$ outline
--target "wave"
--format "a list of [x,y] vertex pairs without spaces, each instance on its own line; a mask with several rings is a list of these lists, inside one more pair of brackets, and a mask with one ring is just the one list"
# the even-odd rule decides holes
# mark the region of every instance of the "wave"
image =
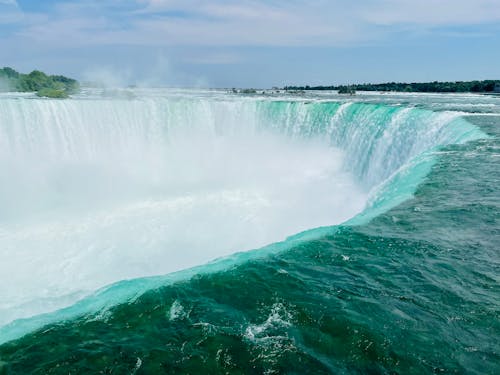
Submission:
[[[380,104],[292,101],[217,97],[209,98],[144,98],[132,100],[106,100],[84,99],[63,101],[16,98],[0,100],[0,205],[0,241],[1,247],[3,284],[13,286],[0,295],[0,343],[11,340],[48,323],[98,311],[136,297],[147,290],[200,273],[220,271],[236,264],[284,250],[296,244],[334,232],[337,225],[359,225],[409,198],[428,173],[435,160],[435,151],[444,145],[465,142],[485,136],[479,129],[469,123],[457,112],[440,112]],[[234,253],[254,248],[259,250]]]

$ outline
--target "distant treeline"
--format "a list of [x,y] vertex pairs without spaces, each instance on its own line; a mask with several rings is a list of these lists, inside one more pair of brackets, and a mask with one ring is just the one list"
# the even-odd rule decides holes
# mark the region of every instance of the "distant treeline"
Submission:
[[345,91],[347,89],[357,91],[385,91],[408,92],[444,93],[459,93],[474,92],[479,93],[500,92],[500,80],[485,80],[483,81],[470,81],[442,82],[412,83],[398,83],[394,82],[377,84],[360,84],[332,86],[285,86],[283,90],[341,90]]
[[80,87],[78,81],[61,75],[47,75],[41,71],[35,70],[28,74],[22,74],[9,67],[0,68],[0,91],[32,92],[36,92],[38,96],[41,96],[57,98],[64,98],[71,94],[78,92]]

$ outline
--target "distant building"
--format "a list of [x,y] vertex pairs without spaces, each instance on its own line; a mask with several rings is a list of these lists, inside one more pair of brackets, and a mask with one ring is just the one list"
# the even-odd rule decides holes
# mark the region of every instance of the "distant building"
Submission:
[[496,93],[500,93],[500,83],[496,83],[493,91]]

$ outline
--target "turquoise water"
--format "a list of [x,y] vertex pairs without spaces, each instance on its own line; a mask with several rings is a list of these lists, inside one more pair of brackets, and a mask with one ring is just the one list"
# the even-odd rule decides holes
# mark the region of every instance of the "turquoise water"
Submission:
[[[223,93],[181,93],[157,103],[134,101],[128,107],[150,105],[146,112],[167,106],[175,113],[172,100],[183,106],[176,118],[192,125],[190,131],[207,123],[182,117],[187,105],[194,114],[204,105],[203,119],[212,118],[216,135],[241,134],[241,124],[247,124],[245,139],[258,135],[247,147],[254,148],[272,134],[298,141],[289,149],[272,142],[269,152],[262,148],[266,161],[279,150],[290,164],[295,152],[310,161],[304,168],[324,162],[325,155],[303,153],[316,139],[327,139],[327,149],[341,150],[325,158],[341,160],[340,165],[327,163],[320,175],[354,182],[337,191],[340,202],[365,201],[340,217],[332,213],[331,221],[316,228],[310,216],[322,215],[322,211],[286,211],[275,219],[279,223],[292,214],[305,216],[305,232],[259,250],[235,254],[205,266],[203,258],[196,258],[197,268],[182,271],[182,262],[178,263],[176,272],[152,278],[126,280],[93,294],[85,293],[70,299],[62,292],[56,305],[49,305],[34,292],[31,298],[38,309],[3,308],[4,315],[13,317],[0,330],[0,370],[9,373],[303,373],[455,373],[494,374],[500,372],[500,301],[498,244],[500,240],[499,148],[498,98],[453,95],[447,96],[359,96],[355,100],[339,97],[275,98],[227,98]],[[87,144],[52,142],[56,155],[63,145],[73,144],[74,155],[84,155],[93,144],[94,159],[101,163],[115,139],[101,148],[91,138]],[[89,97],[66,103],[65,112],[71,119],[85,105],[99,106],[100,100]],[[30,216],[30,224],[39,219],[43,204],[36,215],[27,210],[21,219],[14,215],[4,216],[4,231]],[[306,207],[317,204],[339,209],[339,201],[309,200],[278,192]],[[278,189],[303,183],[305,176],[283,173],[285,162],[270,171],[293,182]],[[289,236],[301,231],[292,226],[283,228],[274,222],[256,220],[254,230],[266,225]],[[148,186],[123,199],[152,196]],[[13,105],[34,105],[19,98],[5,105],[12,117]],[[47,117],[48,130],[62,109],[57,106]],[[249,240],[240,246],[252,248],[254,232],[239,232]],[[81,293],[83,284],[75,277],[72,293]],[[300,185],[307,191],[325,180],[313,179],[311,184]],[[37,101],[30,113],[37,110],[53,101]],[[3,234],[3,244],[16,251],[8,236]],[[125,103],[112,101],[103,113]],[[108,134],[103,122],[99,128],[101,140]],[[210,229],[218,236],[228,236],[224,229]],[[26,156],[25,146],[9,151]],[[69,281],[54,276],[48,285]],[[89,243],[76,236],[81,250]],[[325,143],[313,143],[313,148],[323,150]],[[251,170],[251,177],[270,178]],[[65,256],[64,249],[55,253],[53,259]],[[241,114],[237,118],[226,115],[228,110]],[[83,209],[71,207],[71,213],[81,213]],[[72,199],[82,195],[70,189]],[[131,218],[115,225],[130,225]],[[241,176],[231,173],[231,182]],[[171,243],[159,242],[166,250]],[[156,256],[144,248],[145,256]],[[271,211],[284,210],[278,204]],[[166,220],[164,210],[157,215]],[[240,146],[239,139],[228,138]],[[77,264],[85,272],[84,262]],[[112,237],[102,237],[107,244]],[[228,254],[210,253],[214,257]],[[233,248],[229,253],[246,248]]]

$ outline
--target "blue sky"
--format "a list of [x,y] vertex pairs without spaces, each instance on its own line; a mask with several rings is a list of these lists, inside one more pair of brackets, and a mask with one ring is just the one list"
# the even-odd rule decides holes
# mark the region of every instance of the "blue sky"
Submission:
[[13,67],[24,72],[36,69],[69,75],[82,80],[103,80],[111,84],[140,84],[224,87],[267,87],[294,84],[331,84],[365,82],[500,79],[500,0],[211,0],[0,0],[0,65]]

